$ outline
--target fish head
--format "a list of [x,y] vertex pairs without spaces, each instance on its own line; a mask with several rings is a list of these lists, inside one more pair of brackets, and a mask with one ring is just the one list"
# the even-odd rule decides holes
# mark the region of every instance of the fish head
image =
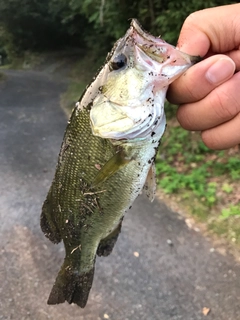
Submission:
[[198,61],[198,57],[193,57],[180,51],[173,46],[167,43],[159,37],[155,37],[143,30],[137,20],[133,19],[129,28],[124,37],[118,40],[109,55],[106,63],[99,78],[99,88],[98,93],[93,100],[90,115],[92,130],[93,134],[104,138],[108,138],[116,140],[143,139],[149,138],[152,132],[162,135],[166,125],[164,110],[164,102],[167,89],[170,83],[183,73],[194,63]]

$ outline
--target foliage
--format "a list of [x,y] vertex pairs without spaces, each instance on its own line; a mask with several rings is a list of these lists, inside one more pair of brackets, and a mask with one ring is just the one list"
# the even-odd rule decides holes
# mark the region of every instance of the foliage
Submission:
[[230,206],[231,207],[222,209],[221,213],[221,217],[222,219],[226,219],[232,216],[237,216],[237,215],[239,216],[240,215],[239,206],[230,205]]
[[[3,40],[9,42],[17,54],[23,50],[49,49],[58,46],[74,45],[82,48],[87,46],[92,48],[96,51],[101,50],[105,52],[111,48],[113,42],[124,34],[129,25],[129,19],[134,17],[138,19],[146,29],[150,31],[154,34],[162,34],[165,40],[175,43],[177,39],[181,26],[186,17],[192,12],[201,9],[229,3],[234,3],[233,1],[213,0],[196,0],[182,1],[178,2],[174,0],[167,1],[165,0],[133,0],[70,0],[23,0],[19,6],[19,0],[4,1],[6,0],[0,0],[0,25],[4,30],[4,34],[10,35],[8,40],[4,35]],[[0,47],[1,45],[1,34],[0,36]]]
[[154,18],[152,21],[152,25],[150,29],[152,32],[156,30],[158,34],[162,34],[165,40],[171,43],[176,44],[179,33],[183,22],[191,13],[202,9],[223,5],[227,4],[234,3],[233,1],[223,1],[219,0],[213,1],[209,0],[201,1],[203,0],[179,1],[175,1],[153,1],[155,10],[154,11],[155,13]]
[[[218,152],[210,150],[204,145],[197,133],[184,131],[180,126],[172,125],[170,120],[170,124],[163,139],[160,149],[160,154],[158,155],[156,167],[158,176],[159,184],[166,193],[174,193],[190,191],[206,206],[210,208],[215,205],[224,201],[223,198],[227,198],[226,194],[231,195],[234,191],[233,185],[239,180],[240,172],[240,165],[239,150],[236,155],[230,156],[225,152],[222,151]],[[234,212],[240,215],[240,199],[236,198],[236,208]],[[221,179],[217,177],[225,177],[230,182],[217,183]],[[228,211],[223,211],[225,216]],[[233,211],[229,209],[231,215]]]
[[25,0],[21,1],[21,6],[18,0],[4,1],[6,0],[0,0],[0,14],[1,18],[0,23],[1,32],[0,35],[0,43],[4,43],[3,47],[8,54],[19,55],[25,50],[31,49],[32,50],[41,50],[59,47],[62,43],[68,43],[72,40],[68,33],[64,28],[58,16],[54,16],[49,9],[49,0]]

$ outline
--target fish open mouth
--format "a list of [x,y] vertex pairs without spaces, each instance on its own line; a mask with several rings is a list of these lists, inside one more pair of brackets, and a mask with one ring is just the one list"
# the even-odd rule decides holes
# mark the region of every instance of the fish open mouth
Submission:
[[[136,46],[140,49],[150,58],[155,61],[159,63],[163,63],[166,61],[169,63],[173,63],[178,66],[189,64],[193,64],[199,62],[202,58],[199,56],[191,56],[183,52],[172,46],[159,37],[155,37],[143,29],[139,22],[135,19],[132,19],[131,24],[130,30],[131,36],[135,41]],[[172,50],[179,52],[177,59],[175,55],[172,56]]]

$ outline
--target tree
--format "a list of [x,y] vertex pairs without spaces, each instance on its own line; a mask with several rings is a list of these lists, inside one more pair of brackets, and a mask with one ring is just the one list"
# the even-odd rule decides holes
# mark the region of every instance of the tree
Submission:
[[185,0],[181,1],[171,0],[74,0],[22,0],[20,4],[18,0],[0,0],[0,26],[5,32],[5,37],[0,37],[0,44],[2,39],[10,39],[16,51],[29,49],[36,50],[54,48],[61,46],[72,45],[79,47],[86,47],[90,48],[99,54],[101,51],[105,54],[111,47],[114,41],[123,35],[128,27],[130,18],[137,18],[145,29],[153,33],[154,35],[161,34],[164,39],[169,42],[175,44],[182,24],[185,19],[190,13],[204,8],[233,3],[233,1],[213,0]]

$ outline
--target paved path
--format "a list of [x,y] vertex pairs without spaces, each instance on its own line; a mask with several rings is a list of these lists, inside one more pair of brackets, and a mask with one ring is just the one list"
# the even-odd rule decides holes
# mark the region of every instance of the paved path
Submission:
[[[125,218],[122,231],[113,253],[108,258],[98,258],[96,268],[94,283],[87,307],[83,310],[74,305],[65,304],[56,306],[49,306],[45,303],[63,258],[64,254],[62,245],[54,245],[45,238],[39,227],[39,218],[42,204],[54,173],[55,165],[66,122],[65,115],[59,107],[59,95],[66,87],[66,82],[54,79],[47,75],[39,72],[7,71],[7,81],[0,84],[0,220],[0,232],[1,254],[0,261],[0,319],[59,320],[98,320],[102,319],[119,320],[197,320],[205,319],[226,320],[240,320],[240,267],[231,256],[223,256],[216,252],[211,252],[212,245],[201,234],[189,229],[179,215],[168,210],[164,204],[156,201],[151,205],[145,198],[140,197]],[[208,316],[201,314],[204,307],[212,309]],[[171,239],[173,246],[168,245],[167,239]],[[137,258],[134,252],[140,253]]]

